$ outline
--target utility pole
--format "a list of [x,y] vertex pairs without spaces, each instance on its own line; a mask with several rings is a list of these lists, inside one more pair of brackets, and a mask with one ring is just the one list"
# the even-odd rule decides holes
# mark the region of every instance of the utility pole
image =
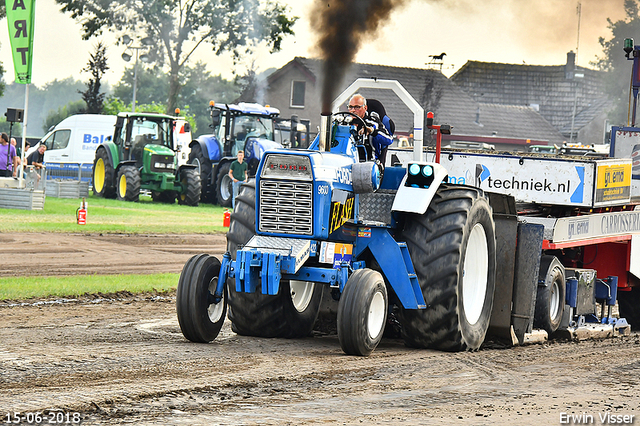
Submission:
[[573,76],[572,76],[574,83],[574,102],[572,116],[570,138],[570,143],[573,143],[574,135],[574,130],[576,111],[577,107],[578,87],[577,77],[584,77],[584,74],[577,74],[579,47],[580,35],[581,13],[581,3],[582,2],[578,1],[576,11],[578,16],[577,37],[576,52],[574,65]]

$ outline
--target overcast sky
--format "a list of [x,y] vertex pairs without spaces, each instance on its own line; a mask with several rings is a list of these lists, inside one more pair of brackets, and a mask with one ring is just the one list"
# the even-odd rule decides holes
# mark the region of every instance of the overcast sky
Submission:
[[[576,12],[577,0],[406,0],[404,6],[394,11],[377,35],[364,44],[356,58],[358,62],[420,68],[430,61],[430,56],[446,52],[444,73],[449,76],[469,60],[539,65],[558,65],[566,63],[566,52],[577,49],[578,17]],[[113,85],[119,80],[127,63],[120,58],[124,48],[114,45],[115,37],[109,34],[89,41],[81,41],[80,26],[67,15],[63,15],[53,0],[37,0],[34,49],[33,83],[40,86],[55,79],[63,79],[70,76],[85,81],[90,76],[81,72],[99,39],[108,46],[109,70],[105,78]],[[601,53],[598,36],[611,37],[607,27],[607,17],[615,21],[624,18],[623,0],[582,0],[582,14],[578,58],[578,65],[587,66]],[[259,52],[255,57],[259,72],[271,67],[281,67],[296,56],[314,57],[315,37],[310,28],[310,10],[313,3],[324,0],[279,0],[289,5],[294,15],[300,17],[294,28],[297,36],[286,38],[279,53]],[[207,46],[201,46],[196,57],[207,64],[211,72],[230,78],[231,61],[227,58],[216,57]],[[0,59],[5,69],[4,82],[13,82],[14,74],[7,28],[5,19],[0,30]]]

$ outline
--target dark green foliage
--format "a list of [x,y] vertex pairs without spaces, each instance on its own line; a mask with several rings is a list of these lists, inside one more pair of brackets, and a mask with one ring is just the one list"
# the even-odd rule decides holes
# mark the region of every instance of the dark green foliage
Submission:
[[[215,76],[210,73],[202,62],[197,62],[193,67],[185,66],[180,74],[183,86],[178,98],[177,107],[184,111],[188,108],[189,112],[195,117],[195,128],[193,135],[207,134],[212,132],[209,127],[210,121],[208,109],[209,101],[213,100],[217,103],[226,103],[234,101],[240,94],[241,88],[235,81],[223,79],[220,75]],[[169,82],[169,76],[158,67],[142,68],[138,63],[137,86],[137,93],[136,97],[137,105],[162,104],[167,104],[167,89]],[[120,82],[114,87],[113,96],[130,105],[132,97],[134,71],[132,67],[126,69]]]
[[11,127],[9,122],[6,121],[6,117],[2,116],[1,118],[0,116],[0,133],[3,132],[8,134],[9,136],[10,132],[10,127],[11,129],[11,136],[22,136],[22,124],[20,123],[14,123],[12,127]]
[[148,56],[151,61],[162,67],[166,64],[168,71],[167,112],[172,113],[180,101],[179,96],[184,81],[181,77],[181,72],[195,50],[202,44],[209,44],[216,55],[230,51],[237,62],[263,41],[274,51],[279,50],[282,39],[286,34],[293,34],[292,27],[297,18],[288,16],[286,7],[274,1],[264,2],[257,0],[187,0],[56,0],[57,4],[62,5],[62,11],[70,13],[72,17],[82,23],[84,40],[100,35],[104,30],[131,34],[150,39]]
[[101,41],[95,46],[95,52],[90,57],[87,67],[84,68],[83,71],[90,72],[92,76],[87,83],[87,87],[85,91],[80,92],[87,106],[85,112],[89,114],[101,114],[103,109],[103,104],[105,93],[100,93],[101,85],[101,79],[108,68],[107,64],[106,47]]
[[[614,22],[608,18],[608,27],[612,32],[611,38],[607,40],[600,36],[599,41],[603,48],[603,57],[599,57],[595,64],[600,70],[607,71],[606,80],[606,90],[615,105],[608,115],[612,125],[627,125],[628,117],[629,95],[632,66],[632,61],[628,61],[623,50],[625,38],[637,37],[640,32],[640,5],[639,0],[624,0],[625,19]],[[636,39],[634,44],[640,44],[640,39]]]
[[51,127],[56,125],[66,118],[73,115],[77,114],[81,114],[86,112],[86,105],[85,101],[81,100],[72,101],[67,104],[60,107],[56,110],[51,110],[47,116],[43,124],[42,128],[45,134]]

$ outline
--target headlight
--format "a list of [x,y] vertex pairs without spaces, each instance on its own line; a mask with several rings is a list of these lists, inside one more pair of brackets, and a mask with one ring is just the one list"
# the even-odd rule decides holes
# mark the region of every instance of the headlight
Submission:
[[155,168],[165,168],[168,166],[164,163],[156,162],[154,165]]
[[422,165],[414,163],[410,163],[408,167],[408,173],[406,181],[404,185],[408,187],[428,189],[433,182],[434,178],[434,171],[433,166],[429,165]]

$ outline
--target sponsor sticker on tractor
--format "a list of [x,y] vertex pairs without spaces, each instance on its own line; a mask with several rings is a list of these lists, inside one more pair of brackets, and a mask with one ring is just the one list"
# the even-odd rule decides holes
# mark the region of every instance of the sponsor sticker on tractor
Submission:
[[343,262],[351,263],[353,247],[351,244],[347,244],[327,242],[322,242],[320,250],[320,262],[332,264],[334,268],[339,268]]

